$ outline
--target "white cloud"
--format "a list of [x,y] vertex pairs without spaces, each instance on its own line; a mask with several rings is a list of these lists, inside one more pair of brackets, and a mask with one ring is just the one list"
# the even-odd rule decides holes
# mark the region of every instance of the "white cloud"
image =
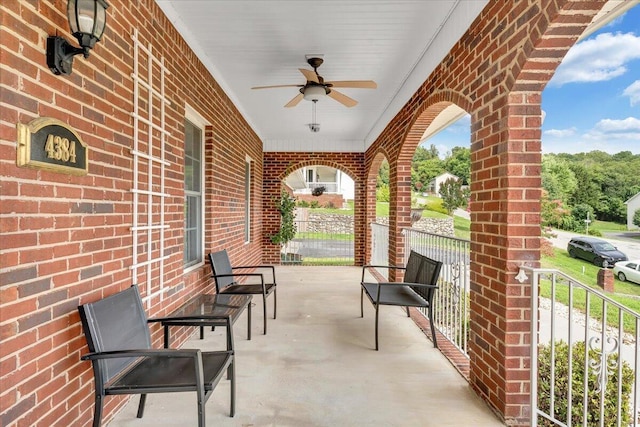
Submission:
[[577,153],[598,150],[613,154],[623,151],[630,151],[636,154],[640,154],[640,118],[629,117],[625,119],[603,119],[598,122],[588,131],[583,133],[573,127],[568,129],[553,129],[543,132],[542,145],[543,153]]
[[579,43],[569,50],[550,82],[550,86],[561,86],[567,83],[578,82],[592,82],[609,80],[627,73],[626,63],[640,58],[640,37],[630,33],[604,33]]
[[605,142],[612,139],[623,140],[640,141],[640,119],[633,117],[629,117],[621,120],[609,119],[602,119],[588,132],[583,136],[586,138],[592,140],[596,140]]
[[550,129],[543,132],[544,135],[547,135],[554,138],[564,138],[569,137],[575,135],[577,130],[574,126],[570,128],[564,129]]
[[637,104],[640,104],[640,80],[637,80],[629,86],[623,91],[623,95],[629,97],[630,99],[630,105],[633,106]]

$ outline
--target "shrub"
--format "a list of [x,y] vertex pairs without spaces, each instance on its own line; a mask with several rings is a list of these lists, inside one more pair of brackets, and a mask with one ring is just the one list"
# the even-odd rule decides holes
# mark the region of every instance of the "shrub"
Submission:
[[315,208],[319,208],[320,206],[318,201],[316,200],[314,200],[310,202],[309,207],[315,209]]
[[322,195],[326,190],[326,187],[322,186],[318,186],[312,190],[312,195],[317,197]]
[[336,209],[336,208],[335,204],[331,201],[328,201],[325,206],[325,208],[330,209]]
[[426,201],[425,209],[446,214],[448,214],[447,209],[444,207],[441,199],[431,199],[431,198]]
[[376,200],[382,202],[389,202],[390,200],[390,195],[389,188],[387,184],[383,184],[377,189],[376,194]]
[[[583,425],[584,420],[588,426],[600,425],[600,400],[601,392],[597,391],[598,378],[593,369],[589,369],[587,381],[587,410],[583,411],[584,407],[585,342],[578,342],[573,345],[572,352],[572,379],[568,382],[568,362],[569,346],[566,342],[558,341],[555,345],[555,356],[554,367],[555,371],[554,398],[554,417],[563,422],[567,422],[567,399],[569,384],[571,388],[572,396],[571,415],[572,425]],[[631,403],[630,399],[633,387],[634,377],[633,371],[627,362],[622,361],[622,393],[618,400],[618,354],[612,354],[602,363],[616,368],[607,370],[609,374],[604,393],[604,426],[618,426],[617,412],[619,403],[621,407],[621,416],[620,425],[627,426],[631,420]],[[551,382],[551,345],[541,345],[538,351],[538,407],[547,414],[550,410]],[[600,357],[595,350],[589,350],[589,360],[600,361]],[[539,425],[548,426],[556,425],[539,416]],[[586,420],[583,419],[583,412],[586,414]]]
[[281,245],[285,245],[295,237],[297,231],[295,221],[295,213],[296,199],[284,191],[283,191],[279,200],[276,201],[276,207],[281,216],[281,223],[280,228],[276,234],[271,236],[272,243]]
[[297,206],[300,207],[304,208],[309,207],[309,203],[308,202],[304,200],[301,200],[297,202]]
[[640,227],[640,209],[639,209],[634,212],[634,213],[632,221],[635,226]]

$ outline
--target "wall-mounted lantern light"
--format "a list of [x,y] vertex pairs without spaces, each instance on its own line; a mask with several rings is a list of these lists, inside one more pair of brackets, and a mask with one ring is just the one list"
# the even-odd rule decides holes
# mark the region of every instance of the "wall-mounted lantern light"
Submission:
[[58,75],[63,74],[67,75],[71,74],[72,70],[73,57],[78,54],[82,54],[88,59],[90,51],[101,38],[105,29],[106,19],[106,9],[109,7],[105,0],[69,0],[67,7],[67,14],[71,32],[77,38],[80,48],[71,45],[64,37],[54,36],[47,37],[47,65],[54,74]]

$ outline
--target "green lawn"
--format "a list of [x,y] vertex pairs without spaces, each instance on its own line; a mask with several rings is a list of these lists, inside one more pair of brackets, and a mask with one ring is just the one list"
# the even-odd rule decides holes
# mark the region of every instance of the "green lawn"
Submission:
[[[603,290],[597,285],[597,275],[600,268],[584,261],[569,257],[566,250],[555,248],[553,257],[544,255],[541,260],[542,267],[559,270],[588,287],[601,291]],[[607,294],[612,300],[640,314],[640,286],[629,282],[622,282],[615,278],[614,288],[616,292]],[[582,312],[586,312],[586,292],[580,289],[576,289],[573,296],[574,306]],[[592,298],[589,305],[590,316],[595,319],[602,319],[602,301],[597,298]],[[619,310],[613,306],[607,306],[607,323],[613,326],[618,326]],[[564,304],[569,304],[568,286],[560,285],[556,289],[556,300]],[[635,318],[626,314],[623,318],[624,329],[626,332],[635,333]],[[551,283],[547,280],[542,280],[540,292],[541,296],[549,298],[551,294]]]

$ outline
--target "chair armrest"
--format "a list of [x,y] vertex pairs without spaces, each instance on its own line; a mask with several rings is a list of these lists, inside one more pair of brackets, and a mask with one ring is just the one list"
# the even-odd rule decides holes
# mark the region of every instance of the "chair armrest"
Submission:
[[199,353],[202,352],[198,349],[133,349],[131,350],[119,350],[89,353],[81,356],[81,360],[90,360],[137,357],[154,357],[177,358],[197,358]]
[[425,284],[421,283],[403,282],[379,282],[378,285],[383,286],[411,286],[427,288],[438,289],[438,285]]
[[406,267],[402,266],[377,265],[368,264],[362,266],[362,275],[361,282],[364,282],[364,278],[366,270],[369,268],[378,268],[395,269],[406,270]]
[[262,284],[263,288],[265,287],[264,280],[264,275],[261,273],[234,273],[230,274],[224,274],[214,275],[210,276],[213,278],[224,277],[260,277],[260,283]]
[[275,270],[275,266],[271,265],[249,265],[247,266],[238,266],[232,267],[232,270],[239,269],[270,269],[272,274],[273,282],[274,284],[276,281]]
[[378,268],[397,269],[401,269],[405,270],[407,268],[404,266],[398,266],[380,265],[371,265],[367,264],[369,265],[363,265],[363,268]]
[[207,315],[201,314],[199,315],[182,316],[178,316],[156,317],[147,319],[148,323],[168,321],[172,321],[174,320],[178,321],[183,320],[224,320],[228,323],[231,323],[231,318],[227,315]]

